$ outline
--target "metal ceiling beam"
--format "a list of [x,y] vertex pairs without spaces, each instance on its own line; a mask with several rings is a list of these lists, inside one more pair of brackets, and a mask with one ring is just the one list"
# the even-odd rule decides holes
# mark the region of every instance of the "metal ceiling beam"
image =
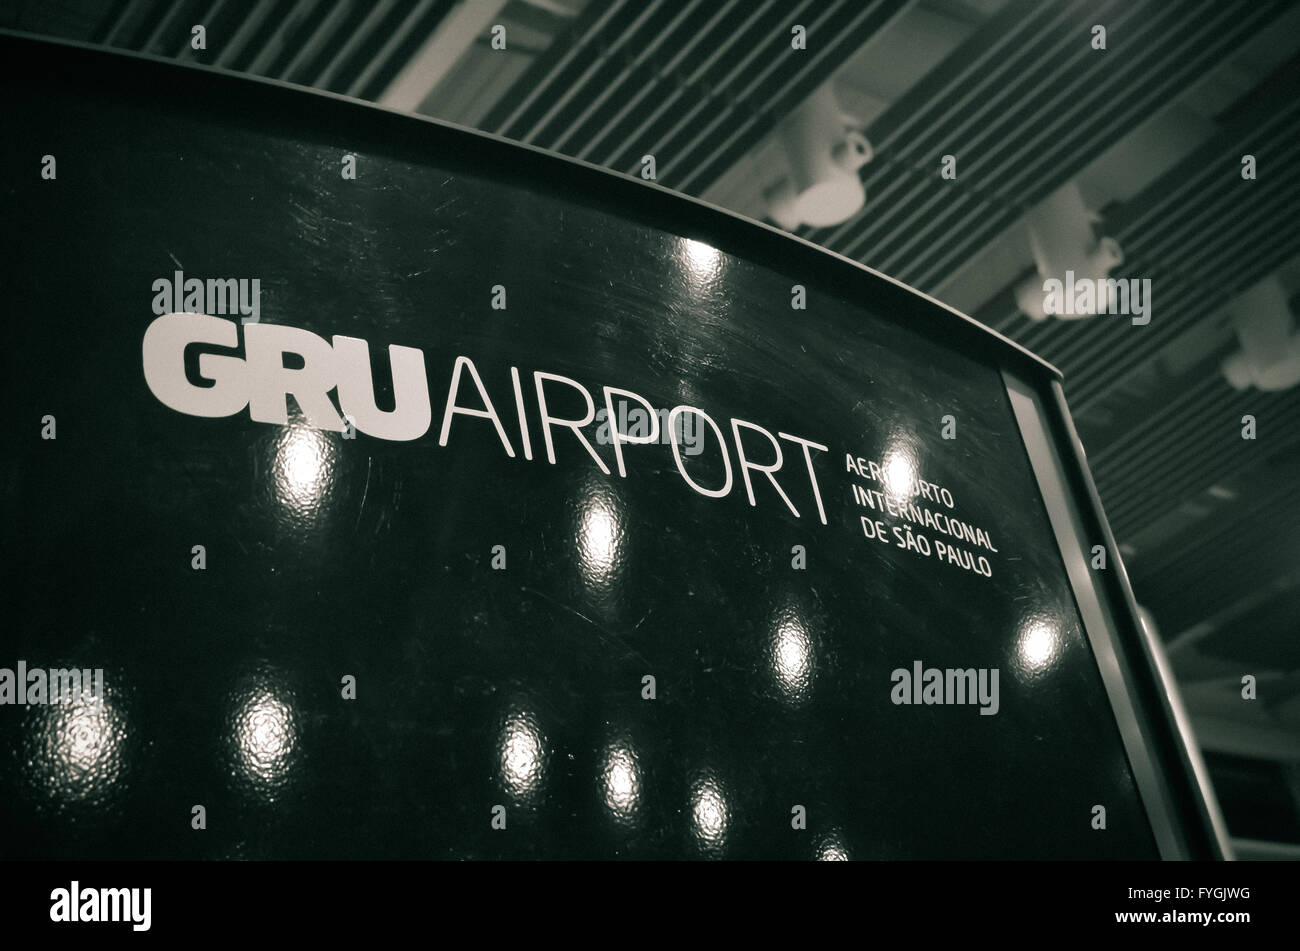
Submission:
[[[684,90],[695,83],[717,56],[738,40],[741,31],[733,30],[729,38],[714,48],[710,54],[697,57],[691,72],[668,94],[652,85],[643,87],[613,118],[607,127],[612,132],[641,101],[653,92],[660,92],[660,100],[656,107],[643,117],[639,125],[626,139],[636,142],[642,133],[680,99]],[[730,15],[738,0],[729,0],[717,8],[713,15],[665,65],[662,71],[665,75],[673,75],[706,39],[719,24]],[[624,146],[616,146],[597,161],[604,165],[611,165]],[[766,15],[774,0],[764,0],[762,6],[750,16],[756,19]],[[598,137],[581,150],[579,157],[586,158],[604,137]]]
[[[586,46],[591,39],[599,35],[607,23],[617,15],[624,5],[624,0],[612,0],[605,9],[603,13],[585,28],[579,36],[572,36],[567,38],[565,54],[549,69],[549,77],[557,76]],[[496,128],[489,130],[510,137],[512,126],[539,97],[551,87],[549,81],[536,82],[534,78],[527,75],[523,78],[533,83],[521,100],[514,108],[503,122],[499,123]]]
[[[198,20],[196,25],[210,26],[216,20],[227,0],[212,0],[207,9]],[[183,61],[192,61],[196,59],[195,51],[191,44],[192,36],[186,36],[181,42],[174,57]]]
[[298,25],[313,12],[318,0],[297,0],[289,14],[283,18],[266,39],[258,53],[247,67],[248,72],[260,75],[267,75],[273,62],[284,50],[288,36]]
[[278,78],[290,82],[296,71],[322,51],[351,12],[354,6],[353,0],[336,0],[331,9],[319,21],[309,37],[301,43],[298,52],[279,73]]
[[183,3],[175,3],[168,6],[166,10],[158,20],[154,29],[139,49],[144,52],[151,52],[151,47],[158,43],[177,17],[185,10],[187,5]]
[[551,102],[549,109],[520,137],[520,141],[532,143],[546,124],[578,94],[590,92],[586,84],[595,72],[609,59],[617,55],[622,47],[632,39],[644,22],[651,18],[662,4],[664,0],[651,0],[637,16],[631,25],[619,35],[609,47],[602,47],[596,56],[592,56],[580,78]]
[[378,0],[371,7],[363,20],[312,81],[312,85],[325,89],[331,89],[336,76],[343,66],[386,17],[397,0]]
[[360,96],[374,76],[384,67],[397,48],[406,40],[419,22],[429,11],[436,0],[419,0],[359,75],[347,89],[347,95],[355,97]]
[[242,53],[276,5],[274,0],[258,0],[257,4],[248,14],[239,28],[228,42],[224,44],[214,63],[217,67],[232,68],[233,63]]
[[122,12],[115,20],[103,40],[103,44],[107,46],[123,45],[119,42],[119,34],[127,23],[133,20],[151,0],[130,0]]
[[494,22],[509,0],[462,0],[442,21],[434,32],[396,76],[378,100],[380,105],[409,112],[415,112],[434,89],[451,70],[475,41]]
[[[569,129],[552,146],[557,150],[562,150],[574,132],[586,122],[596,110],[617,92],[625,93],[625,81],[607,86],[570,125]],[[699,0],[691,0],[683,5],[675,17],[649,46],[635,54],[635,63],[646,63],[664,42],[697,7]],[[640,101],[650,87],[646,84],[638,84],[639,88],[634,96],[627,98],[624,106],[608,126],[615,126],[632,107],[632,101]],[[685,50],[680,50],[660,72],[669,75],[682,56],[686,55]],[[578,153],[577,158],[584,158],[595,142],[588,142]],[[697,33],[687,45],[692,48],[703,38],[703,31]],[[630,69],[625,73],[628,78],[633,77],[634,71]]]

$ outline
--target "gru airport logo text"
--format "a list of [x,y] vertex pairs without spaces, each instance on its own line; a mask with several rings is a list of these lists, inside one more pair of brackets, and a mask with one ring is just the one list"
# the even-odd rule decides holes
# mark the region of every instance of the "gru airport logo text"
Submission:
[[[143,337],[143,369],[148,388],[166,407],[191,416],[221,418],[248,411],[252,421],[289,426],[286,397],[292,394],[310,427],[351,435],[352,429],[378,439],[401,441],[417,440],[428,432],[433,414],[424,351],[394,344],[388,347],[395,408],[381,411],[376,404],[368,342],[338,334],[329,341],[305,329],[261,323],[243,325],[217,316],[172,312],[153,319]],[[827,522],[812,453],[828,451],[825,445],[736,418],[730,420],[730,440],[708,412],[680,404],[669,411],[663,424],[678,473],[690,489],[711,499],[728,496],[740,474],[750,506],[756,506],[755,482],[767,481],[796,518],[813,503],[822,524]],[[576,441],[606,476],[612,471],[583,430],[598,420],[594,396],[582,383],[562,375],[534,370],[530,387],[524,384],[518,367],[510,366],[510,395],[504,396],[504,382],[495,384],[498,400],[494,400],[472,358],[457,355],[447,389],[438,444],[447,447],[456,417],[469,417],[491,426],[507,457],[516,458],[516,439],[525,461],[534,459],[530,426],[540,427],[548,464],[556,465],[556,440]],[[604,418],[618,476],[627,477],[626,445],[660,443],[660,416],[647,399],[630,390],[603,386]],[[725,474],[719,485],[704,485],[686,470],[678,418],[688,413],[714,433]],[[616,402],[633,401],[646,409],[650,432],[627,433],[617,422]],[[244,356],[198,351],[198,375],[211,385],[197,385],[186,373],[185,358],[191,347],[239,348],[242,328]],[[575,418],[555,415],[550,402],[563,388],[580,397],[586,411]],[[295,355],[302,366],[285,367],[285,354]],[[336,389],[341,414],[327,394]]]

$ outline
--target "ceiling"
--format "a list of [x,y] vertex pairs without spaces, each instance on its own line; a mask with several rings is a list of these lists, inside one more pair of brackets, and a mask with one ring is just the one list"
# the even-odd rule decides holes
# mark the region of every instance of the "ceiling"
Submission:
[[[797,229],[798,234],[900,279],[964,311],[1057,365],[1137,597],[1155,619],[1211,767],[1250,809],[1250,788],[1288,788],[1300,799],[1300,389],[1233,390],[1219,367],[1237,343],[1226,305],[1261,278],[1276,276],[1294,305],[1300,286],[1300,5],[1280,0],[497,0],[255,0],[247,3],[218,0],[11,0],[0,4],[0,27],[85,41],[279,78],[458,122],[634,174],[646,153],[656,155],[658,182],[751,216],[764,218],[767,193],[786,173],[777,124],[819,87],[831,81],[841,106],[863,122],[875,156],[861,170],[866,206],[841,226]],[[1112,275],[1152,280],[1153,320],[1144,327],[1116,318],[1033,322],[1017,310],[1013,288],[1035,272],[1025,217],[1030,208],[1070,181],[1101,217],[1098,230],[1119,240],[1126,260]],[[786,56],[792,22],[807,26],[808,50]],[[944,154],[959,156],[959,179],[942,180],[936,171]],[[1239,173],[1242,154],[1257,156],[1259,178],[1245,182]],[[206,25],[209,50],[190,49],[190,26]],[[1241,699],[1241,677],[1258,678],[1258,700]],[[1107,50],[1088,44],[1093,24],[1107,26]],[[1240,438],[1245,413],[1259,421],[1256,441]],[[506,26],[507,49],[491,49],[491,27]]]

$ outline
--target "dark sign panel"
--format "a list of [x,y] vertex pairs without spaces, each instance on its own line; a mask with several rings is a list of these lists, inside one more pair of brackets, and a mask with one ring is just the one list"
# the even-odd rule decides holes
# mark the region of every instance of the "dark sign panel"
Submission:
[[0,849],[17,857],[775,857],[780,858],[1149,857],[1197,849],[1162,809],[1162,757],[1121,733],[1124,681],[1104,674],[1009,393],[1007,373],[1046,395],[1051,371],[927,299],[803,244],[658,190],[481,136],[293,90],[84,52],[49,48],[35,67],[29,44],[5,40],[4,51],[8,445],[3,466],[4,633],[0,637]]

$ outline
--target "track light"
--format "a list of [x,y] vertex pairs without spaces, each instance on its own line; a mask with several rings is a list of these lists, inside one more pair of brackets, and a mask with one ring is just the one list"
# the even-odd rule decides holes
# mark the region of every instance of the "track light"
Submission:
[[1254,386],[1262,390],[1279,390],[1286,389],[1300,382],[1300,334],[1296,330],[1286,292],[1277,276],[1271,276],[1255,285],[1231,303],[1228,307],[1241,349],[1230,355],[1223,363],[1223,371],[1230,384],[1239,390]]
[[857,171],[873,158],[872,147],[863,133],[861,120],[842,112],[837,102],[832,84],[827,82],[779,124],[777,135],[787,156],[789,171],[783,180],[767,191],[768,216],[784,229],[793,230],[804,224],[821,227],[839,224],[850,218],[865,205],[865,190]]
[[[1111,300],[1096,299],[1095,308],[1090,311],[1048,302],[1052,299],[1044,287],[1046,281],[1056,281],[1075,285],[1088,280],[1107,297],[1110,293],[1106,279],[1110,270],[1123,263],[1124,257],[1118,241],[1110,237],[1095,238],[1093,226],[1100,219],[1096,213],[1087,208],[1076,183],[1069,182],[1030,211],[1026,216],[1037,275],[1022,283],[1016,290],[1017,305],[1026,315],[1035,320],[1055,316],[1062,319],[1091,316],[1097,313],[1112,313]],[[1067,295],[1064,300],[1073,300],[1073,295]]]

